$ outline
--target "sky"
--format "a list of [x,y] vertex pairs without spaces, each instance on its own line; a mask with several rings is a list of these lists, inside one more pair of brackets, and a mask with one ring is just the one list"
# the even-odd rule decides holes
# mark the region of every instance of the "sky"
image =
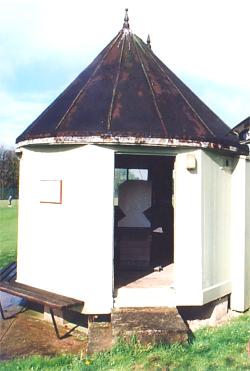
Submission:
[[131,30],[145,41],[150,33],[152,49],[157,56],[185,83],[231,128],[250,115],[250,30],[249,26],[250,0],[104,0],[0,0],[0,143],[10,147],[14,146],[16,137],[41,113],[100,52],[122,28],[125,7],[129,9],[129,21]]

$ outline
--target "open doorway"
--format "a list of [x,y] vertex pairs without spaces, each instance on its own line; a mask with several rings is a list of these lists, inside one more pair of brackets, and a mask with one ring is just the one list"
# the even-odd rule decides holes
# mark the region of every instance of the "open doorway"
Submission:
[[115,161],[115,191],[114,264],[114,282],[115,290],[125,287],[135,288],[160,287],[171,286],[173,278],[174,234],[173,183],[173,172],[175,156],[124,155],[117,155]]

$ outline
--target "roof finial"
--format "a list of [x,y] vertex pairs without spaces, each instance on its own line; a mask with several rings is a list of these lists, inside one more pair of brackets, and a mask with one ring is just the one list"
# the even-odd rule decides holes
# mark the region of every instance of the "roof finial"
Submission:
[[125,9],[125,14],[123,27],[124,29],[128,29],[130,28],[129,24],[128,20],[129,22],[128,12],[128,8]]
[[147,45],[150,50],[151,48],[151,41],[150,36],[148,33],[147,41]]

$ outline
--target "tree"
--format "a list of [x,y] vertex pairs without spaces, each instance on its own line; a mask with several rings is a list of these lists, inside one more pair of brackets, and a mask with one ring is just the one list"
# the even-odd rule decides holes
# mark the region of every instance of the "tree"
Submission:
[[10,149],[4,146],[5,145],[0,145],[0,199],[7,199],[11,194],[13,198],[18,198],[18,188],[19,168],[19,164],[18,159],[15,153],[14,149]]

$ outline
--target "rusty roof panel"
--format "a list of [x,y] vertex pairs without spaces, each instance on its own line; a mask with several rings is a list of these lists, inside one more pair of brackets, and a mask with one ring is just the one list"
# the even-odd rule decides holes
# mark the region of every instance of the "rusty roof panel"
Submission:
[[126,133],[126,135],[147,137],[152,136],[160,137],[165,136],[155,109],[150,90],[148,87],[147,81],[140,64],[135,45],[131,36],[126,36],[130,39],[128,43],[125,38],[123,41],[123,47],[120,67],[117,73],[117,85],[114,94],[114,98],[111,117],[112,116],[110,128],[112,133],[119,135],[122,133]]
[[79,94],[83,88],[87,85],[102,60],[107,53],[107,49],[114,43],[117,37],[115,37],[111,42],[95,59],[85,70],[80,73],[77,77],[48,107],[17,139],[16,142],[19,142],[20,140],[29,139],[49,137],[59,135],[59,130],[56,128],[70,108],[74,108],[76,99]]
[[232,135],[228,135],[229,127],[221,120],[170,70],[156,57],[149,46],[125,27],[118,34],[97,57],[64,91],[17,139],[16,143],[39,138],[88,137],[105,136],[112,137],[157,138],[173,140],[178,139],[179,143],[188,141],[217,143],[235,146],[241,149],[238,139]]

